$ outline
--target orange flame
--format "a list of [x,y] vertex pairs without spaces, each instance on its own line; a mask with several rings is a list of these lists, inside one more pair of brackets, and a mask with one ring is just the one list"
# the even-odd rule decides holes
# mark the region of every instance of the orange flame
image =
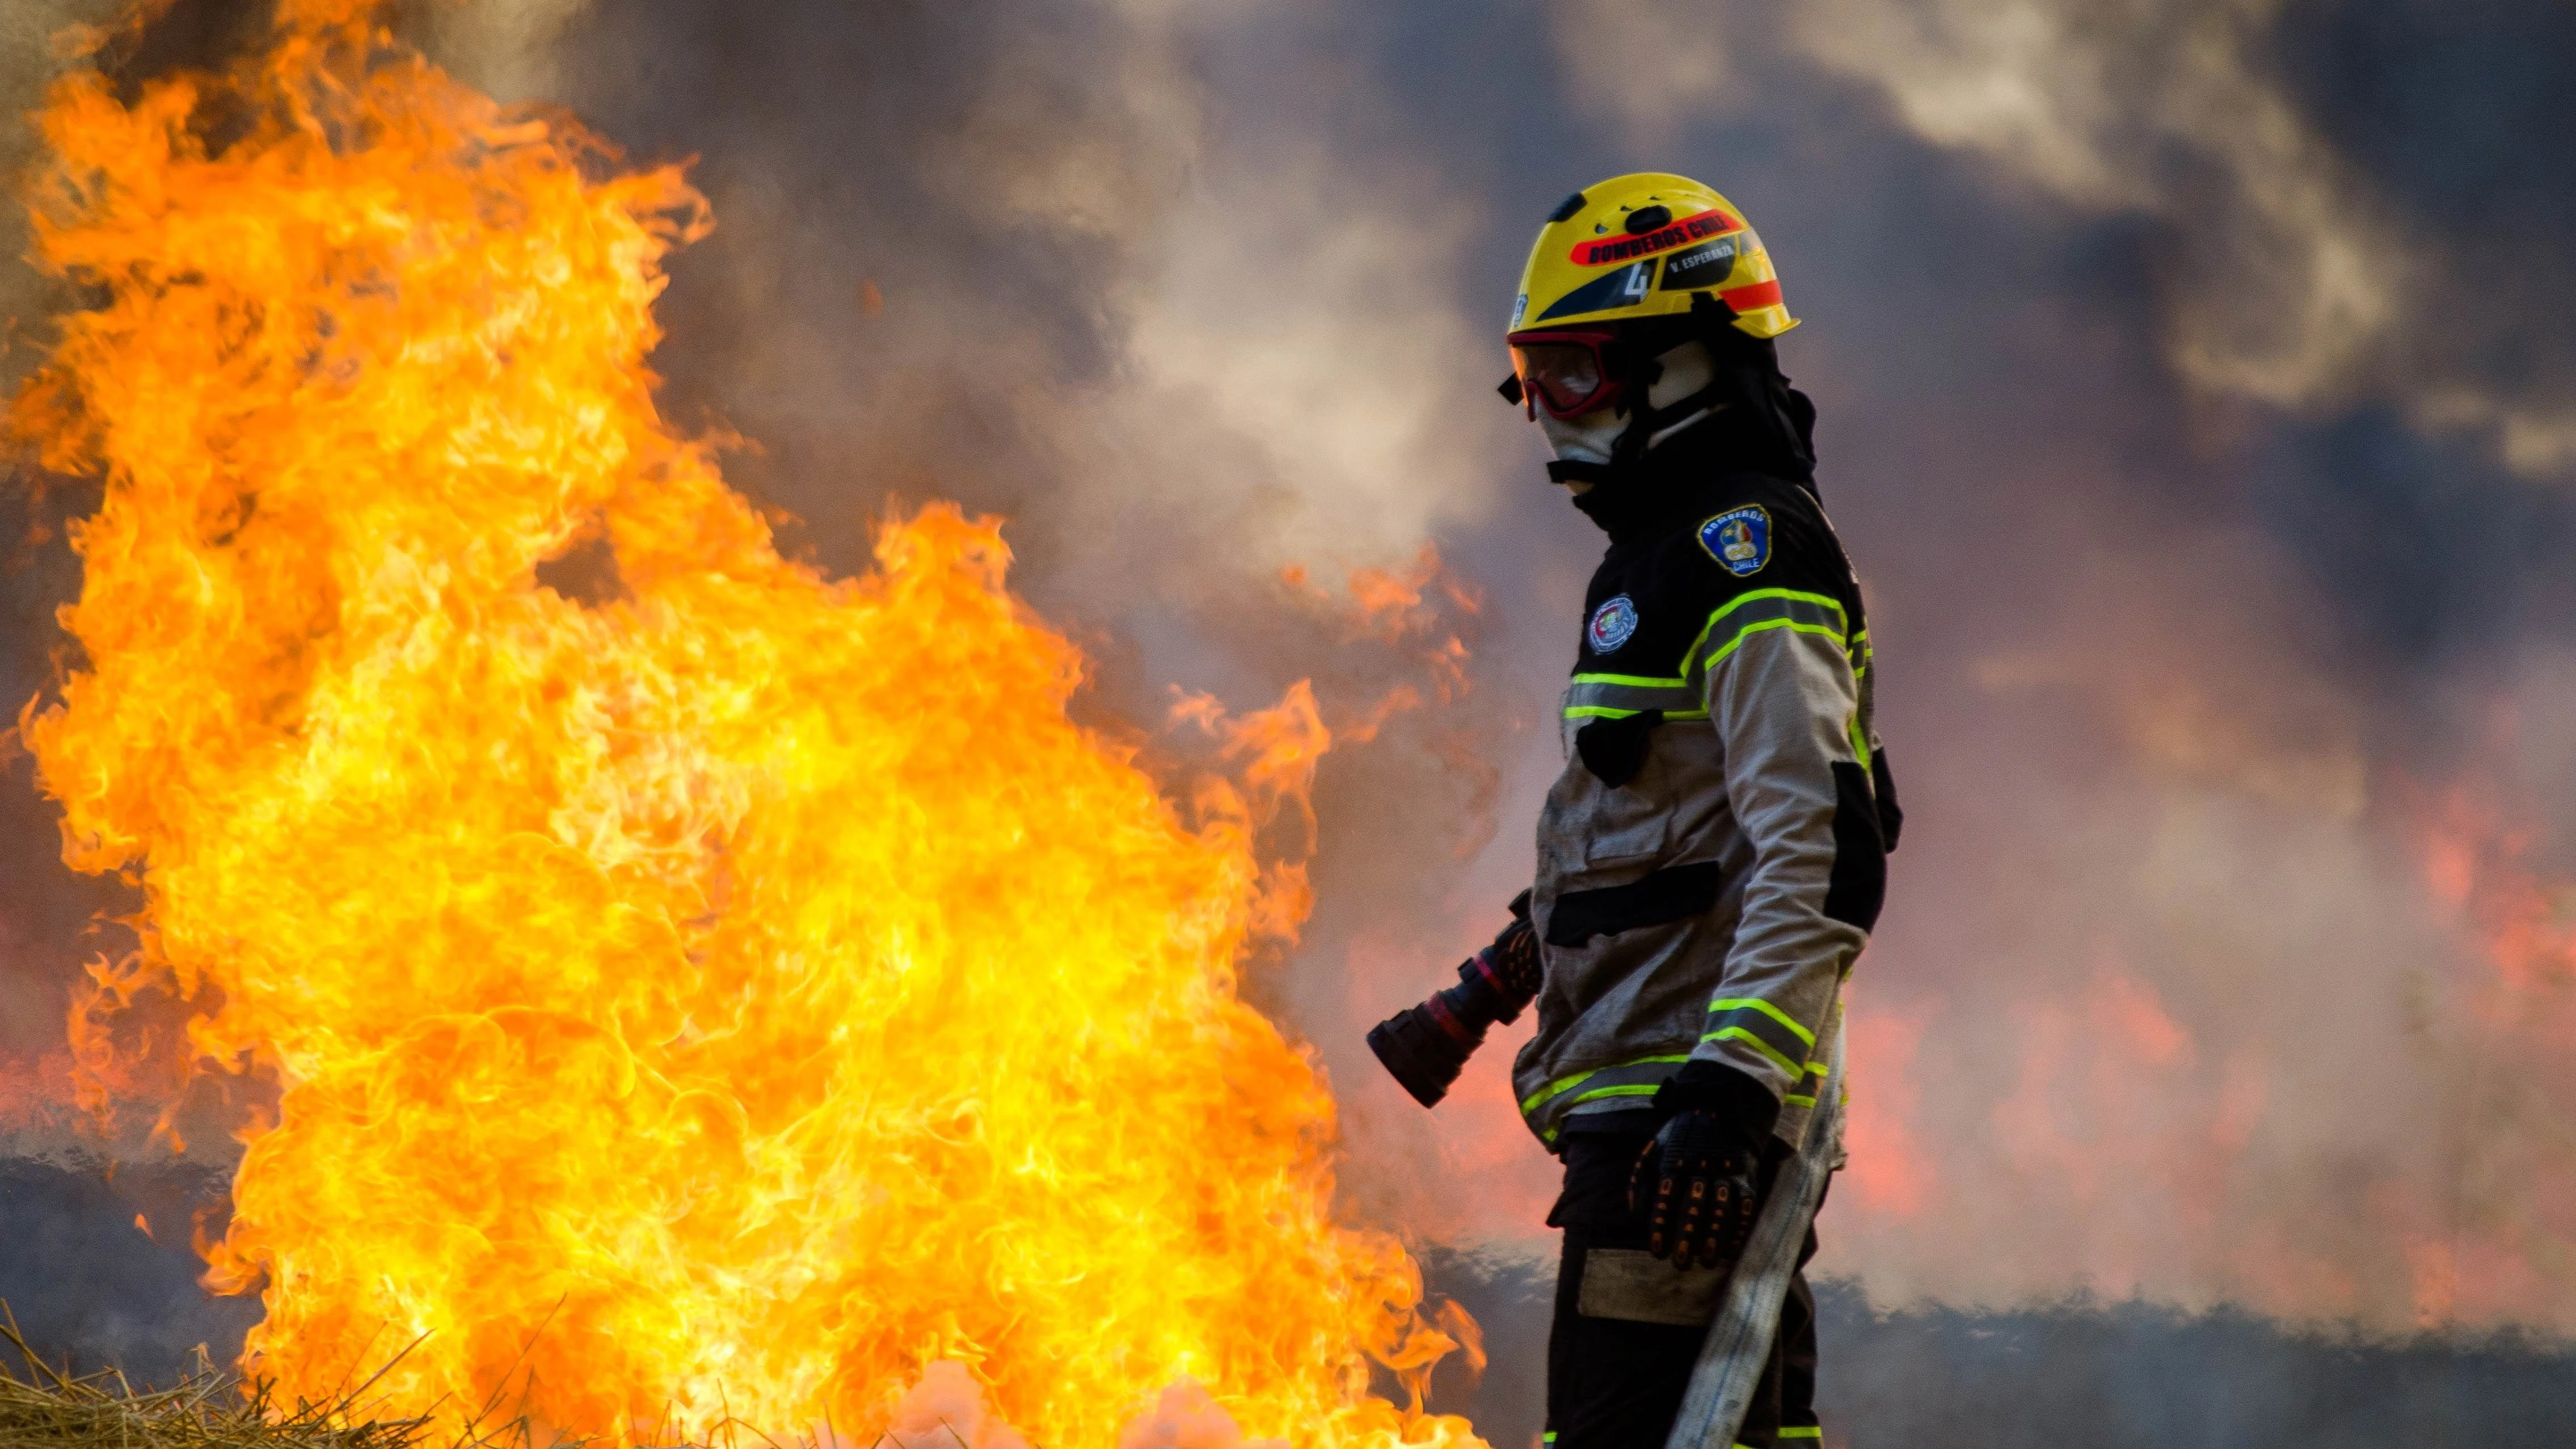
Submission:
[[[1308,569],[1296,564],[1281,569],[1280,579],[1294,598],[1311,609],[1338,616],[1348,638],[1364,638],[1410,650],[1430,674],[1437,699],[1444,704],[1465,696],[1470,689],[1465,667],[1470,654],[1455,628],[1457,616],[1478,616],[1484,607],[1481,593],[1446,567],[1434,544],[1425,542],[1410,565],[1398,572],[1358,566],[1346,571],[1347,604],[1312,582]],[[1354,738],[1369,738],[1391,714],[1422,707],[1419,691],[1407,685],[1380,702],[1361,720]]]
[[[94,77],[63,83],[40,118],[53,155],[35,207],[42,264],[92,291],[12,414],[52,470],[101,475],[106,499],[78,531],[85,587],[64,621],[86,654],[55,707],[21,721],[79,869],[139,871],[149,906],[140,956],[97,977],[108,1015],[148,982],[193,1002],[191,1051],[279,1078],[278,1121],[251,1129],[209,1282],[266,1298],[247,1359],[290,1397],[324,1398],[417,1340],[376,1384],[388,1407],[458,1427],[496,1403],[545,1430],[639,1438],[891,1431],[980,1388],[996,1417],[967,1426],[979,1444],[1126,1445],[1259,1433],[1317,1445],[1473,1444],[1464,1421],[1418,1413],[1420,1377],[1453,1340],[1418,1317],[1419,1274],[1392,1240],[1331,1221],[1333,1105],[1309,1060],[1236,996],[1234,961],[1257,932],[1293,926],[1304,883],[1258,861],[1253,837],[1330,741],[1304,691],[1239,734],[1248,786],[1201,791],[1186,821],[1124,757],[1066,719],[1084,661],[1007,592],[999,526],[938,506],[882,529],[874,574],[836,582],[778,557],[761,516],[656,415],[646,368],[664,254],[706,226],[703,203],[672,169],[628,172],[570,122],[509,115],[393,44],[361,0],[284,0],[274,45],[227,75],[160,80],[125,101]],[[617,585],[589,604],[538,583],[539,564],[604,539]],[[1370,1395],[1371,1362],[1413,1379],[1415,1408]]]
[[2576,1000],[2568,994],[2576,984],[2576,886],[2549,880],[2528,862],[2536,834],[2528,827],[2513,827],[2477,792],[2463,786],[2441,797],[2425,821],[2421,842],[2425,881],[2437,902],[2472,926],[2495,970],[2495,979],[2480,1001],[2490,1014],[2532,1024],[2555,1013],[2554,1031],[2563,1037],[2576,1037]]

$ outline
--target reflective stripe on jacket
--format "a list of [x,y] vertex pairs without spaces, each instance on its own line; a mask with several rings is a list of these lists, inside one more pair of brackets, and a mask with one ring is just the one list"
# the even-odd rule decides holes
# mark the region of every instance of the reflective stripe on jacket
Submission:
[[1764,1082],[1784,1103],[1776,1134],[1798,1144],[1839,1018],[1840,986],[1878,916],[1894,802],[1872,721],[1872,658],[1860,594],[1838,540],[1811,491],[1790,481],[1740,474],[1689,490],[1695,509],[1613,544],[1587,592],[1583,645],[1560,712],[1567,763],[1540,816],[1533,914],[1546,944],[1536,1033],[1515,1061],[1515,1090],[1530,1128],[1552,1146],[1572,1116],[1636,1108],[1688,1059],[1712,1059]]

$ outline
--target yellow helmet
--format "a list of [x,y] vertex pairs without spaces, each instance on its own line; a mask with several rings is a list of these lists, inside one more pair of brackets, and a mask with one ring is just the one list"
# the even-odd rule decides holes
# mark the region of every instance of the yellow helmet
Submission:
[[1772,261],[1739,209],[1717,192],[1689,178],[1663,173],[1639,173],[1613,178],[1569,197],[1546,221],[1525,265],[1509,332],[1624,321],[1690,312],[1695,294],[1712,293],[1736,312],[1735,327],[1757,338],[1775,338],[1798,324],[1785,307]]

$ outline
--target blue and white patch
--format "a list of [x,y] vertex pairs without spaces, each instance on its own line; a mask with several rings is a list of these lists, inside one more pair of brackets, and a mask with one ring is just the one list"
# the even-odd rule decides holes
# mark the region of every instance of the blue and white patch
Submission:
[[1760,571],[1770,560],[1772,544],[1772,525],[1766,509],[1754,504],[1727,511],[1703,522],[1697,533],[1703,547],[1718,564],[1736,577],[1748,577]]
[[1595,611],[1587,627],[1587,638],[1594,653],[1600,655],[1613,653],[1623,646],[1635,633],[1639,620],[1638,611],[1629,596],[1621,594],[1606,601]]

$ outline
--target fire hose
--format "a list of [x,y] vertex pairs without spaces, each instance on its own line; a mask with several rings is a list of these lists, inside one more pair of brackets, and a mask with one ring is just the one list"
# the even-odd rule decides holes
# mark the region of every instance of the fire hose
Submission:
[[1841,1147],[1844,1042],[1837,1024],[1827,1077],[1818,1091],[1801,1149],[1781,1166],[1743,1252],[1732,1271],[1668,1439],[1665,1449],[1721,1449],[1732,1444],[1766,1367],[1789,1282],[1797,1270],[1797,1257]]

